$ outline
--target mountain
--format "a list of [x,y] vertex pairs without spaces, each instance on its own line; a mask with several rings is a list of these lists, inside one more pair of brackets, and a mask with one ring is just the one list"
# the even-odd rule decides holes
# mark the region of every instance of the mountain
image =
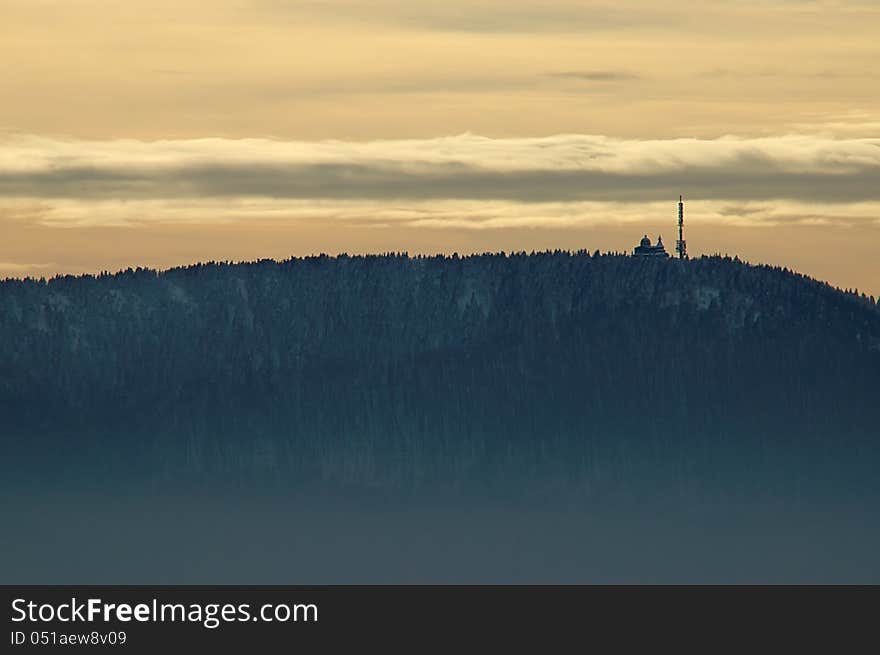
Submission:
[[842,291],[782,268],[755,266],[725,257],[656,260],[612,254],[555,252],[423,257],[400,255],[318,257],[247,263],[207,263],[167,270],[131,269],[116,274],[0,282],[0,429],[6,478],[117,479],[126,483],[273,485],[397,493],[422,489],[566,490],[583,494],[873,494],[880,441],[876,400],[880,391],[880,309],[871,297]]

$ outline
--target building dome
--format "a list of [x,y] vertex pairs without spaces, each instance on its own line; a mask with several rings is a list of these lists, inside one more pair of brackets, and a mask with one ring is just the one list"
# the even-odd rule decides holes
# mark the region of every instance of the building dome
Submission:
[[656,245],[653,245],[649,237],[646,234],[641,240],[639,245],[634,249],[633,254],[635,256],[668,257],[668,255],[662,242],[662,238],[658,237],[658,241]]

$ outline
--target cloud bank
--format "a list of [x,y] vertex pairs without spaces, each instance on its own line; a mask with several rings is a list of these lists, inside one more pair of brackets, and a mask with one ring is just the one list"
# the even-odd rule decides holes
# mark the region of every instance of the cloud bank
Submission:
[[837,139],[819,136],[713,139],[627,140],[591,135],[565,134],[541,138],[495,139],[469,134],[441,138],[352,142],[214,138],[147,142],[134,140],[88,141],[26,136],[7,137],[0,148],[0,211],[3,215],[55,224],[120,224],[158,220],[275,220],[307,217],[371,222],[402,221],[425,227],[464,226],[482,228],[528,222],[542,225],[627,220],[654,203],[665,206],[680,193],[703,204],[706,214],[719,221],[842,223],[876,221],[880,192],[880,138]]
[[604,196],[619,200],[627,192],[657,198],[669,196],[669,183],[687,183],[692,195],[715,198],[793,197],[814,200],[880,200],[880,189],[875,183],[880,173],[880,138],[837,139],[815,136],[790,136],[747,139],[728,137],[718,139],[624,140],[599,136],[570,134],[539,138],[493,139],[470,134],[434,139],[352,142],[330,141],[310,142],[257,139],[229,139],[77,141],[18,136],[5,140],[0,151],[0,193],[7,196],[20,195],[58,197],[118,196],[165,197],[247,195],[301,198],[409,197],[414,198],[507,198],[519,200],[584,199]]

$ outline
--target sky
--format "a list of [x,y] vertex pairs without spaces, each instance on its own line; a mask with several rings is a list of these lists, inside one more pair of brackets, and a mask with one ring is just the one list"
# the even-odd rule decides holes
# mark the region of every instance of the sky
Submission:
[[794,269],[840,286],[880,296],[880,4],[873,0],[624,0],[601,2],[565,0],[173,0],[0,0],[0,277],[92,272],[139,266],[166,267],[208,260],[239,260],[339,252],[472,252],[555,248],[629,252],[644,233],[674,245],[678,195],[685,195],[687,244],[692,255],[720,253]]

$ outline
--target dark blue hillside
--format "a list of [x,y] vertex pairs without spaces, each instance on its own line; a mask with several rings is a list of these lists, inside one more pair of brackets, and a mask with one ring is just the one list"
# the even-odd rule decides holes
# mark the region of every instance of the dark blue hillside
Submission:
[[561,488],[596,494],[615,492],[676,493],[694,489],[861,493],[873,487],[880,434],[876,401],[880,390],[880,312],[873,299],[841,291],[783,269],[753,266],[724,257],[655,261],[615,255],[556,252],[465,257],[339,256],[234,264],[209,263],[161,272],[140,269],[106,275],[0,282],[0,430],[8,475],[61,477],[84,474],[136,481],[175,480],[390,490],[444,487]]

